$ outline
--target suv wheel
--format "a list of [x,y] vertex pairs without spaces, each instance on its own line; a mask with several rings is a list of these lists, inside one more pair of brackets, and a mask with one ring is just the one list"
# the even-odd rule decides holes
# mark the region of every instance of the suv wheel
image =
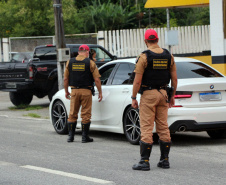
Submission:
[[141,135],[140,128],[140,122],[139,113],[138,109],[135,109],[131,107],[129,107],[126,112],[124,116],[123,123],[124,133],[128,141],[132,144],[139,144],[140,138],[140,133]]
[[53,86],[49,93],[48,92],[48,97],[51,102],[52,98],[58,90],[58,81],[57,81],[55,82],[54,82]]
[[27,105],[29,105],[31,102],[33,98],[33,94],[25,92],[10,92],[9,95],[11,102],[16,106],[18,106],[22,104]]
[[54,103],[52,106],[51,114],[52,118],[52,123],[55,130],[58,134],[66,134],[68,133],[67,120],[67,114],[66,109],[63,103],[59,100],[55,102]]

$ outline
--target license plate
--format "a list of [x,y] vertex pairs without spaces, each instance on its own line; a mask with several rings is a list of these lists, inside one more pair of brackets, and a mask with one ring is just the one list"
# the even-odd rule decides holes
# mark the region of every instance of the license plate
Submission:
[[16,83],[7,83],[6,86],[6,88],[16,88]]
[[213,92],[209,93],[200,93],[200,100],[203,101],[220,101],[222,99],[221,94],[220,92]]

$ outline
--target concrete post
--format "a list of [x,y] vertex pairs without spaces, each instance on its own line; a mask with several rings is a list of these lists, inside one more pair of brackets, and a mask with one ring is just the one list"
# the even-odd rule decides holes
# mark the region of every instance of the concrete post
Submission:
[[224,37],[224,19],[223,14],[224,16],[223,5],[223,1],[225,0],[210,0],[210,22],[211,44],[211,48],[212,64],[226,64],[226,40]]
[[4,38],[2,39],[3,45],[3,58],[4,56],[3,61],[5,62],[9,61],[9,38]]

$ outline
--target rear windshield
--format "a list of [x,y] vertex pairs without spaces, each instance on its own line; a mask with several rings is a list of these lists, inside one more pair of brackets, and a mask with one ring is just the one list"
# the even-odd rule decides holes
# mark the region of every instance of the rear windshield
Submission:
[[203,63],[197,62],[176,62],[177,72],[178,79],[195,78],[212,77],[224,77],[221,74],[209,67]]
[[36,50],[35,50],[33,58],[39,58],[41,60],[56,60],[57,58],[56,51],[56,47],[54,46],[50,47],[44,47],[36,48]]

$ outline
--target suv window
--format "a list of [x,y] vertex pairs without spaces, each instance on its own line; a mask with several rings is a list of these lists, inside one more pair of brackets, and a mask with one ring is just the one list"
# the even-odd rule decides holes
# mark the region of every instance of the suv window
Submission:
[[112,85],[130,84],[134,83],[133,82],[132,78],[131,77],[135,67],[135,64],[129,64],[127,63],[123,64],[121,63],[118,69],[117,70],[117,71],[112,82]]
[[96,60],[99,61],[103,61],[108,62],[106,61],[111,61],[111,59],[109,55],[104,51],[100,48],[94,47],[96,48],[92,47],[89,49],[92,49],[96,51]]
[[212,77],[224,77],[216,71],[211,68],[203,63],[197,62],[178,62],[176,63],[177,69],[177,73],[178,79],[195,78]]
[[33,58],[39,58],[41,60],[56,60],[57,58],[56,47],[54,46],[50,47],[50,46],[48,47],[44,47],[36,48],[36,50],[35,50]]
[[106,85],[107,82],[116,64],[111,64],[113,65],[108,65],[104,67],[99,70],[101,77],[100,76],[101,83],[102,85]]

